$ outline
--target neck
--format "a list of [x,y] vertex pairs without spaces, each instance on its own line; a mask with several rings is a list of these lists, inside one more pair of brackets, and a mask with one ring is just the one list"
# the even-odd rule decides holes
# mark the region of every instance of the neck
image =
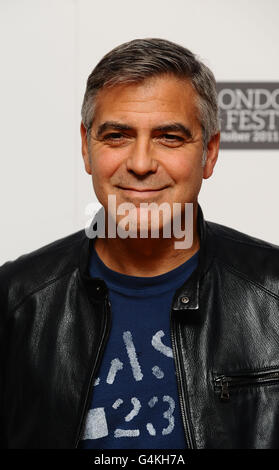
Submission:
[[120,273],[134,276],[149,277],[159,275],[174,269],[188,260],[198,251],[200,245],[197,230],[197,205],[194,209],[193,220],[193,245],[189,248],[176,249],[175,244],[176,238],[128,238],[124,239],[120,238],[97,238],[94,245],[97,253],[106,266]]

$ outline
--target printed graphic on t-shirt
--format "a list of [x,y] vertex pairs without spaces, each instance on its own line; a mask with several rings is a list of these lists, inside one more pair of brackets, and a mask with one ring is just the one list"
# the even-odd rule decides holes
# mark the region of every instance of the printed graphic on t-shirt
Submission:
[[145,277],[131,276],[114,271],[107,267],[93,249],[89,275],[93,278],[103,279],[108,289],[110,308],[111,327],[107,343],[102,356],[100,369],[92,391],[90,407],[85,420],[83,436],[79,443],[80,448],[111,449],[123,449],[127,448],[144,449],[182,449],[186,446],[173,353],[171,338],[170,318],[172,314],[172,305],[177,290],[181,287],[196,268],[198,259],[198,253],[177,268],[157,276]]
[[[82,440],[99,441],[91,446],[97,448],[105,438],[111,440],[132,439],[141,438],[141,443],[148,439],[159,438],[163,447],[163,439],[168,439],[175,430],[176,422],[179,410],[176,410],[177,390],[172,386],[177,384],[174,374],[173,353],[171,346],[167,345],[164,331],[160,330],[150,335],[150,340],[145,343],[150,345],[150,351],[137,351],[137,345],[133,338],[132,332],[128,330],[123,332],[119,354],[102,367],[100,376],[95,381],[93,393],[93,408],[89,410]],[[141,356],[145,356],[145,360],[141,361]],[[168,377],[172,374],[172,380]],[[148,356],[149,361],[145,362]]]

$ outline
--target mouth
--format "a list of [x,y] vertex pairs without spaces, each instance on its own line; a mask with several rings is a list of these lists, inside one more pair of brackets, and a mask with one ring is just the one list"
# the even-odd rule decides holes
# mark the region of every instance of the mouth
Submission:
[[167,186],[165,186],[158,188],[150,188],[132,187],[128,187],[118,186],[116,187],[122,190],[128,191],[141,192],[156,192],[161,191],[167,188]]
[[122,191],[124,191],[127,196],[139,198],[143,198],[154,197],[158,194],[160,194],[163,190],[167,188],[167,186],[166,186],[159,188],[145,188],[125,187],[118,186],[116,187]]

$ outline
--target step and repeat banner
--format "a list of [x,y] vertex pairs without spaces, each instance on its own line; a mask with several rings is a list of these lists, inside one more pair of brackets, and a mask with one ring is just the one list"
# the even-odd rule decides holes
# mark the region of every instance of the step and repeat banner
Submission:
[[279,149],[279,82],[218,82],[217,85],[221,124],[221,149]]
[[226,149],[279,149],[279,82],[220,82],[217,84],[218,94],[218,102],[220,111],[221,125],[221,148]]

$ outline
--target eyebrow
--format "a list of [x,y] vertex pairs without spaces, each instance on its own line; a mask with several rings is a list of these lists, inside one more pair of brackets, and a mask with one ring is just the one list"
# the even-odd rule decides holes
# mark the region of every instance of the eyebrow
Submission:
[[185,135],[186,138],[192,139],[192,134],[189,128],[185,126],[181,123],[177,122],[173,123],[167,124],[160,126],[157,127],[151,130],[155,131],[159,131],[167,133],[168,132],[180,132]]
[[[156,131],[165,132],[163,133],[172,132],[180,132],[185,135],[186,138],[191,139],[193,138],[192,134],[189,128],[178,122],[168,123],[152,128],[152,132]],[[126,124],[121,123],[114,121],[106,121],[98,127],[96,135],[98,139],[105,131],[109,129],[119,130],[125,131],[123,130],[130,131],[134,128]]]
[[125,124],[120,123],[113,121],[106,121],[98,127],[96,135],[99,137],[107,130],[109,129],[122,130],[132,130],[132,127]]

